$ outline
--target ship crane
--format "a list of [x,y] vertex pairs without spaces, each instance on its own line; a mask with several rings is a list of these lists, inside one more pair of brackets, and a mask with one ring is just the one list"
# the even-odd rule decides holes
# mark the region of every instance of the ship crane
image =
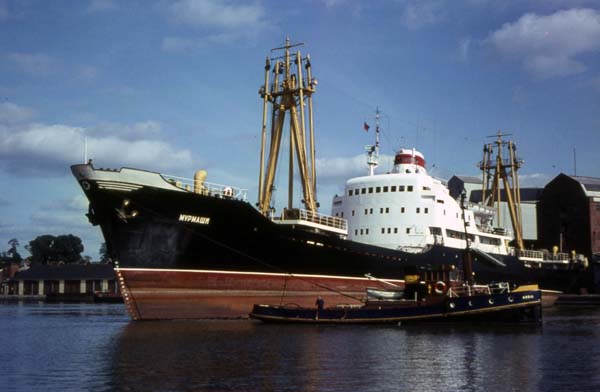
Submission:
[[[312,95],[316,90],[317,80],[312,77],[310,56],[302,57],[300,50],[293,54],[290,49],[303,45],[302,43],[292,44],[288,37],[284,46],[272,49],[272,53],[283,51],[282,56],[266,57],[264,83],[258,92],[263,100],[263,114],[259,180],[258,209],[265,215],[269,215],[272,211],[271,203],[279,154],[283,137],[286,115],[289,119],[289,172],[288,211],[293,209],[293,191],[294,163],[296,159],[303,195],[305,209],[315,214],[317,209],[316,192],[315,149],[312,104]],[[269,104],[271,107],[269,145],[265,168],[268,113]],[[309,140],[308,147],[306,141],[307,133],[307,116]],[[268,81],[272,72],[273,82]]]
[[502,136],[508,136],[511,134],[503,134],[499,131],[496,135],[488,136],[496,138],[495,142],[485,144],[483,150],[483,159],[478,165],[483,174],[482,189],[482,204],[492,207],[496,205],[497,222],[500,223],[501,214],[502,186],[503,186],[509,213],[515,236],[516,246],[519,250],[524,250],[524,246],[522,232],[522,216],[520,204],[520,188],[517,170],[521,167],[523,160],[517,158],[516,153],[516,145],[511,141],[506,141],[502,140]]

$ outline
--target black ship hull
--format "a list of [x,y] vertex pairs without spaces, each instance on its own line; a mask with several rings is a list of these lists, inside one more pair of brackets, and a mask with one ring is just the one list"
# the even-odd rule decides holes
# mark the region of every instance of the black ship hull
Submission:
[[[125,182],[101,180],[95,177],[97,170],[88,165],[75,165],[72,169],[90,202],[89,217],[91,223],[100,226],[111,257],[118,262],[118,271],[125,300],[134,318],[224,317],[248,315],[252,303],[263,303],[256,297],[265,296],[285,301],[283,291],[297,302],[310,303],[317,293],[325,294],[332,302],[360,302],[359,297],[366,287],[386,286],[380,279],[402,284],[405,267],[453,264],[459,267],[463,254],[462,250],[436,245],[421,253],[411,253],[349,241],[341,236],[299,225],[278,223],[262,215],[248,202],[221,194],[210,195],[140,184],[132,187]],[[473,264],[477,282],[511,281],[517,284],[538,283],[541,289],[571,291],[582,283],[578,271],[528,268],[514,256],[493,255],[507,266],[502,267],[476,257]],[[195,311],[178,313],[175,309],[177,301],[188,302],[189,307],[206,308],[201,312]],[[237,290],[236,300],[240,306],[234,306],[224,298]],[[167,287],[160,279],[170,273]],[[374,281],[366,278],[367,273],[380,280]],[[263,280],[272,282],[261,286]]]

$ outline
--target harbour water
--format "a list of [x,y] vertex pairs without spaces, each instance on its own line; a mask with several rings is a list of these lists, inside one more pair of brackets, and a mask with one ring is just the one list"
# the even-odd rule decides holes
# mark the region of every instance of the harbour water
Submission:
[[600,391],[600,308],[545,310],[543,326],[456,326],[442,325],[420,326],[353,326],[268,325],[250,321],[130,321],[122,304],[72,304],[0,304],[0,362],[2,368],[0,387],[1,391],[192,391],[548,391]]

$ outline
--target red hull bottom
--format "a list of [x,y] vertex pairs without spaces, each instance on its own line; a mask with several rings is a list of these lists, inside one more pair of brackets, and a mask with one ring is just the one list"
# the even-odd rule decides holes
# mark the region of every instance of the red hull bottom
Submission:
[[[131,317],[135,320],[142,319],[195,319],[218,318],[247,318],[254,304],[282,305],[295,304],[301,307],[314,307],[317,296],[322,296],[326,306],[347,305],[360,305],[365,296],[366,287],[383,288],[392,287],[382,282],[365,278],[307,275],[217,271],[148,269],[134,268],[116,268],[124,300]],[[389,280],[394,284],[403,287],[404,282],[400,280]]]

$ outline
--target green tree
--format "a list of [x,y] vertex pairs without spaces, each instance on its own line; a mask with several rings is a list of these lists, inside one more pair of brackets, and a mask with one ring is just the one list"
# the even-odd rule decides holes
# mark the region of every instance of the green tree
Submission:
[[81,254],[84,249],[82,242],[80,238],[71,234],[58,236],[48,235],[39,236],[32,240],[26,248],[31,254],[32,264],[49,264],[58,262],[71,263],[81,262]]
[[40,264],[45,265],[53,261],[53,251],[52,246],[56,238],[55,236],[51,235],[41,235],[30,241],[26,248],[31,254],[31,264]]
[[103,263],[107,263],[110,259],[108,248],[105,242],[101,244],[99,251],[100,257],[100,261]]
[[17,262],[21,262],[22,258],[17,249],[20,245],[18,240],[16,239],[12,239],[8,241],[9,246],[10,244],[10,249],[8,250],[7,254],[12,260],[10,261]]

